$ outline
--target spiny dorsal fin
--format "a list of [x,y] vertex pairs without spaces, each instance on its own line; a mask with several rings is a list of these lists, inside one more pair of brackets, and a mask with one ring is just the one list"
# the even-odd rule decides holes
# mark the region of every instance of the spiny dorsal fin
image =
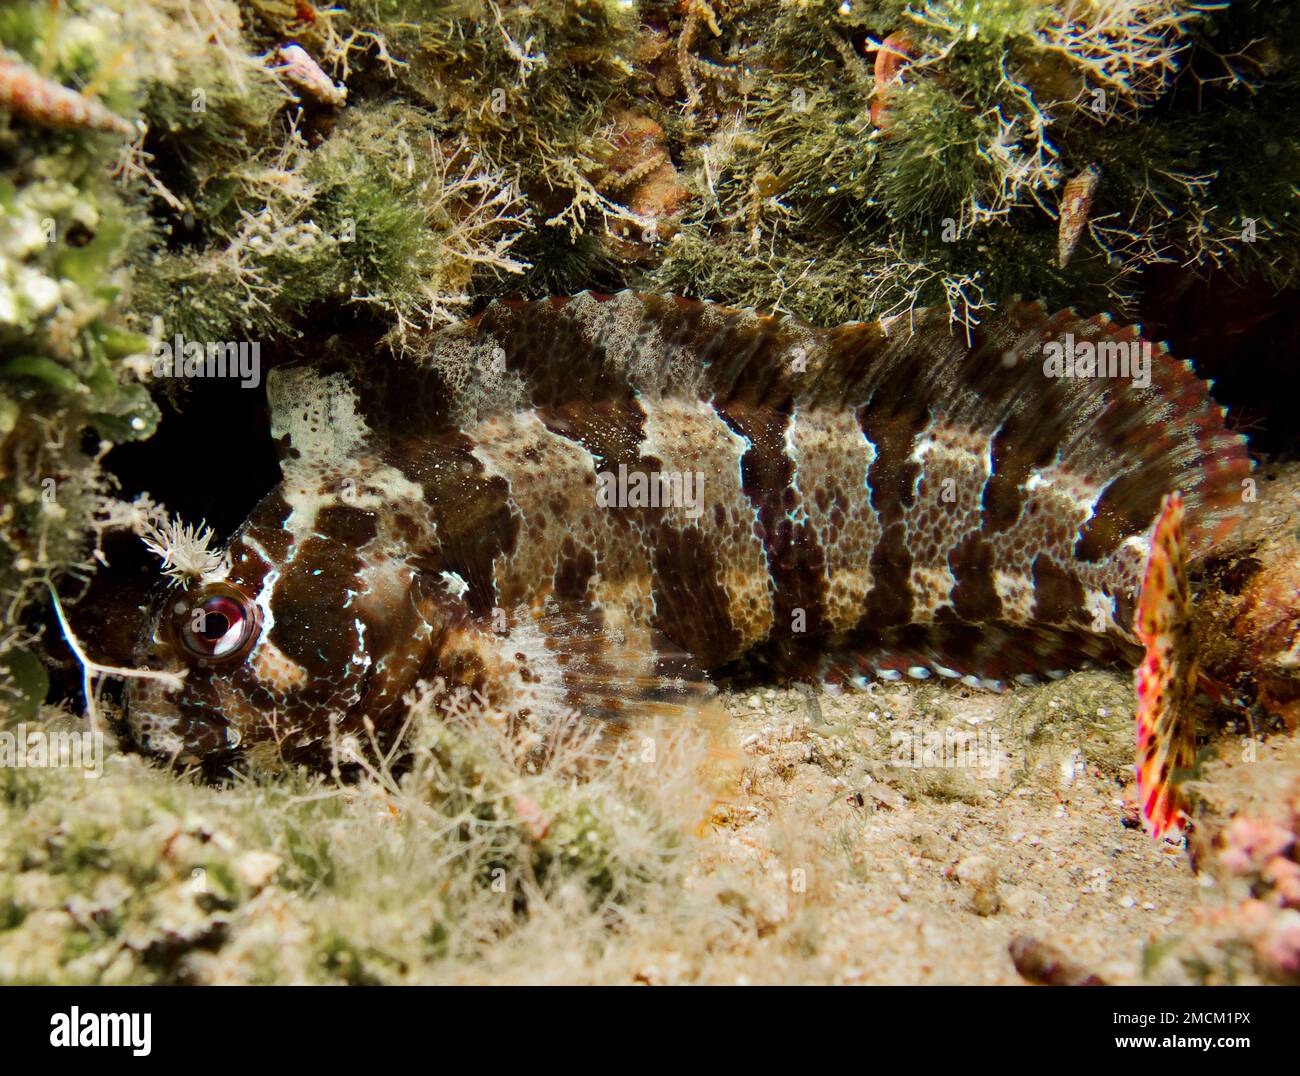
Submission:
[[[1051,461],[1104,487],[1093,521],[1081,540],[1080,557],[1098,560],[1128,537],[1146,532],[1166,491],[1183,489],[1188,517],[1186,541],[1190,557],[1199,556],[1231,530],[1242,514],[1241,482],[1252,469],[1243,438],[1225,429],[1222,410],[1188,363],[1171,357],[1165,346],[1142,339],[1139,327],[1117,325],[1104,315],[1085,319],[1069,309],[1050,314],[1040,302],[1007,302],[965,337],[954,334],[947,312],[936,307],[881,321],[817,328],[791,318],[684,299],[626,291],[610,297],[588,293],[533,302],[496,301],[471,322],[438,333],[430,340],[425,369],[437,371],[458,403],[443,414],[482,414],[521,406],[550,407],[629,396],[692,396],[719,404],[775,408],[868,408],[920,426],[928,414],[988,435],[993,441],[998,488],[1024,482],[1033,468]],[[1130,348],[1151,360],[1139,377],[1046,376],[1048,348],[1067,340],[1102,354]],[[404,386],[400,412],[410,409],[409,389]],[[428,417],[440,409],[430,404],[420,410]]]

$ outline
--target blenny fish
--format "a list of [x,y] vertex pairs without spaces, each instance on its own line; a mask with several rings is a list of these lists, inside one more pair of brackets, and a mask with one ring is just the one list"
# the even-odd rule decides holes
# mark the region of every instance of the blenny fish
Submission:
[[[283,479],[232,538],[223,562],[187,588],[170,591],[141,648],[143,665],[188,673],[179,691],[150,680],[132,684],[128,720],[143,747],[185,762],[228,758],[272,740],[285,758],[327,766],[339,736],[372,727],[379,738],[395,736],[412,686],[436,678],[473,689],[499,709],[556,722],[581,716],[624,724],[646,707],[691,709],[711,684],[742,681],[863,683],[868,677],[945,677],[983,688],[1095,662],[1136,664],[1170,622],[1166,592],[1178,576],[1164,560],[1152,573],[1163,592],[1145,600],[1146,628],[1134,623],[1158,517],[1165,520],[1161,550],[1199,558],[1228,535],[1243,510],[1241,486],[1252,469],[1243,438],[1229,431],[1205,381],[1133,327],[1016,301],[959,337],[942,309],[829,328],[679,297],[627,293],[491,303],[478,317],[433,334],[418,360],[280,366],[267,376],[272,435],[282,447]],[[1172,766],[1184,753],[1164,726],[1144,741],[1149,812],[1158,828],[1176,821]],[[1156,658],[1147,680],[1165,682]]]

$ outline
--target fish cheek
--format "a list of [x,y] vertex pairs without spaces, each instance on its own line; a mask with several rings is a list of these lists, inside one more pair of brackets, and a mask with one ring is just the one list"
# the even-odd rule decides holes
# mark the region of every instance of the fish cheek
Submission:
[[272,697],[287,697],[307,686],[308,672],[304,666],[288,657],[270,638],[265,638],[257,645],[247,658],[242,678],[246,683],[249,694],[269,693]]
[[345,679],[354,658],[361,652],[361,640],[355,621],[342,606],[347,597],[341,589],[333,591],[331,601],[317,600],[320,591],[313,595],[296,594],[290,586],[282,599],[278,594],[274,606],[276,620],[259,655],[254,667],[258,680],[266,685],[292,689],[295,694],[320,702],[328,702],[329,687]]
[[365,667],[361,624],[352,605],[360,565],[353,551],[331,540],[310,539],[296,557],[291,570],[276,583],[271,599],[272,625],[246,663],[244,672],[250,681],[288,705],[296,704],[311,708],[327,708],[341,714],[356,704]]

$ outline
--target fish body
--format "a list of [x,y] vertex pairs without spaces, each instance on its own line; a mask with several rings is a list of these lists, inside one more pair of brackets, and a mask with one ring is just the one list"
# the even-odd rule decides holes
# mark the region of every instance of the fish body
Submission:
[[[1143,648],[1133,620],[1163,496],[1181,490],[1188,556],[1209,550],[1236,522],[1250,459],[1202,380],[1134,329],[1022,302],[1004,307],[966,338],[953,336],[944,311],[826,329],[708,303],[627,292],[491,305],[479,317],[435,334],[420,361],[278,368],[267,377],[273,435],[283,447],[283,479],[233,537],[223,561],[189,589],[172,591],[144,643],[146,664],[189,673],[180,692],[147,680],[132,687],[130,723],[146,748],[185,760],[227,756],[270,741],[287,758],[328,763],[340,736],[373,727],[381,738],[401,724],[404,694],[435,677],[476,690],[501,710],[552,723],[578,714],[620,724],[647,707],[690,708],[711,682],[758,678],[781,681],[936,675],[988,686],[1093,660],[1137,662]],[[1105,376],[1087,376],[1081,354],[1099,355]],[[1066,342],[1077,365],[1059,364]]]

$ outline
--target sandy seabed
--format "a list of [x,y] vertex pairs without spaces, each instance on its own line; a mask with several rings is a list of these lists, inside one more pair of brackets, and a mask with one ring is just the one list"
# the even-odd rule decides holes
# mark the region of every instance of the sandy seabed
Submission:
[[[877,683],[855,693],[770,688],[720,695],[707,730],[656,730],[626,740],[608,765],[528,772],[477,727],[416,726],[430,745],[404,781],[384,772],[353,786],[286,772],[265,772],[220,789],[109,747],[98,779],[71,768],[0,768],[0,983],[279,983],[316,982],[1015,984],[1027,981],[1010,954],[1017,945],[1063,981],[1213,983],[1290,981],[1300,975],[1300,912],[1286,895],[1300,810],[1300,741],[1283,731],[1263,737],[1246,725],[1212,727],[1194,786],[1198,824],[1190,840],[1154,841],[1140,829],[1132,800],[1134,705],[1129,674],[1094,670],[996,695],[939,680]],[[1300,467],[1263,486],[1265,508],[1250,525],[1264,534],[1296,527]]]

